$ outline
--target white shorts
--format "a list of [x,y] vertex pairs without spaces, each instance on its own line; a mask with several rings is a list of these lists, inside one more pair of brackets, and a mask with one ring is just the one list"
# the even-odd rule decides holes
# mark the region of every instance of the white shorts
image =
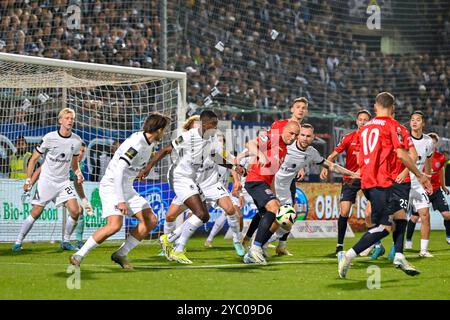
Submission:
[[172,201],[172,203],[176,205],[180,205],[184,204],[185,200],[194,195],[198,193],[204,202],[204,196],[202,191],[196,182],[192,179],[184,177],[173,177],[173,181],[171,186],[174,191],[176,195]]
[[429,198],[426,192],[423,188],[423,187],[419,185],[420,186],[412,186],[410,191],[409,202],[412,207],[416,212],[420,209],[427,208],[431,205],[430,204]]
[[[122,212],[117,208],[118,200],[115,194],[115,190],[114,185],[110,184],[100,184],[99,192],[102,204],[102,217],[105,218],[116,215],[124,216]],[[150,209],[148,202],[134,190],[132,186],[123,189],[128,191],[124,192],[124,198],[129,210],[129,216],[133,216],[138,213],[146,209]]]
[[200,183],[200,188],[203,193],[205,197],[207,202],[214,202],[214,203],[218,200],[224,197],[230,197],[228,190],[224,187],[222,183],[219,182],[215,183],[216,184],[205,186],[201,184]]
[[44,179],[39,179],[37,185],[35,193],[31,202],[32,205],[36,205],[45,207],[50,201],[54,202],[56,206],[59,206],[71,199],[77,199],[76,192],[74,188],[73,183],[69,180],[59,183],[52,182]]

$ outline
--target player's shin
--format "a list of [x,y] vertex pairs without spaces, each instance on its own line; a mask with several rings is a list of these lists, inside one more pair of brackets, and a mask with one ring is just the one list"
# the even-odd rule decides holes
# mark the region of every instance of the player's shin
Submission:
[[403,253],[404,241],[404,236],[406,231],[407,225],[407,220],[405,219],[395,219],[394,221],[395,225],[395,229],[393,233],[393,238],[395,250],[395,253]]
[[194,214],[192,216],[183,223],[182,232],[178,243],[176,247],[175,249],[174,247],[174,252],[183,252],[186,245],[190,237],[194,234],[197,229],[203,225],[203,221],[198,217]]
[[238,242],[240,241],[239,237],[240,233],[239,221],[239,217],[237,213],[233,214],[235,215],[227,215],[227,217],[226,217],[230,228],[232,232],[233,242]]
[[77,225],[77,220],[75,220],[70,214],[67,218],[66,227],[65,225],[65,230],[63,238],[64,243],[65,242],[69,242],[70,240],[70,238]]
[[207,241],[211,243],[216,235],[218,234],[223,227],[227,218],[224,212],[214,221],[214,224],[208,236]]
[[82,247],[82,248],[75,253],[75,255],[78,255],[82,257],[85,257],[90,251],[99,246],[99,242],[98,244],[94,239],[93,236],[90,236],[86,242]]
[[366,232],[358,242],[358,243],[353,246],[353,249],[357,255],[373,244],[387,236],[389,233],[382,224],[377,227],[373,228]]
[[21,228],[16,241],[16,244],[20,244],[24,241],[23,240],[29,232],[33,226],[35,219],[30,215],[29,215],[22,224]]
[[261,219],[258,228],[254,243],[255,246],[262,247],[270,238],[274,232],[274,231],[271,230],[272,225],[275,221],[275,214],[271,212],[267,211]]

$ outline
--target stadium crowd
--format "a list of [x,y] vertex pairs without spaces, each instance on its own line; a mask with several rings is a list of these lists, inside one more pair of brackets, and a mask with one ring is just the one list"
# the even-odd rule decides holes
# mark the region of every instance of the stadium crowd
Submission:
[[[316,1],[296,1],[291,3],[265,0],[239,2],[203,1],[190,0],[180,5],[170,2],[168,10],[169,28],[169,69],[188,72],[188,101],[192,112],[212,102],[222,106],[235,106],[247,113],[223,111],[219,115],[224,119],[257,120],[255,110],[284,111],[295,96],[308,96],[312,112],[348,114],[371,106],[371,98],[384,89],[396,93],[398,109],[406,113],[419,108],[427,113],[429,124],[450,127],[449,98],[450,58],[445,53],[450,51],[450,16],[448,4],[441,8],[434,8],[440,15],[430,17],[440,50],[400,55],[390,55],[372,50],[363,42],[356,39],[349,24],[344,24],[342,20],[349,21],[349,1],[322,2]],[[148,68],[160,68],[160,25],[158,1],[24,1],[0,1],[0,51],[54,58]],[[82,13],[81,24],[75,30],[68,22],[71,16],[67,9],[70,4],[79,5]],[[174,21],[181,11],[185,15],[185,28],[180,26],[182,21]],[[271,120],[280,116],[274,114],[258,120]],[[224,48],[214,48],[220,40]]]

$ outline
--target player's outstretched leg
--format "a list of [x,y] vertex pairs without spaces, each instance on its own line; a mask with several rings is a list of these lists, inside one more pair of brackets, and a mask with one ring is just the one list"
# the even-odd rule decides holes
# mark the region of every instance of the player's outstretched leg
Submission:
[[107,224],[96,231],[85,243],[76,253],[71,256],[69,260],[72,265],[79,267],[81,264],[84,258],[88,255],[90,251],[97,247],[102,243],[108,238],[118,232],[122,228],[123,220],[123,216],[117,215],[107,216]]
[[128,253],[138,245],[153,229],[157,224],[157,217],[150,208],[147,208],[137,213],[134,217],[138,219],[139,223],[135,229],[130,233],[125,242],[121,245],[119,249],[114,252],[111,257],[112,261],[118,263],[122,268],[127,269],[133,269],[127,258]]
[[42,212],[44,208],[43,206],[34,205],[32,210],[30,214],[25,220],[22,224],[17,239],[12,248],[13,253],[14,252],[18,252],[22,250],[22,243],[26,236],[32,228],[34,224],[34,222],[38,219]]
[[76,199],[70,199],[64,204],[68,210],[69,214],[67,218],[65,229],[63,237],[63,241],[61,244],[61,250],[75,251],[78,249],[70,243],[70,238],[76,227],[78,222],[79,215],[81,211],[80,207]]
[[205,247],[210,248],[212,247],[212,243],[215,237],[220,231],[223,227],[227,218],[225,212],[221,212],[223,213],[216,219],[212,228],[206,240],[205,239],[204,245]]

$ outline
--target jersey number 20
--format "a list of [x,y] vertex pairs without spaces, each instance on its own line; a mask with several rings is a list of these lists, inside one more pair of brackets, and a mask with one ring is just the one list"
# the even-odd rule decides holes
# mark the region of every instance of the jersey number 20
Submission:
[[367,155],[372,152],[375,148],[378,142],[379,136],[379,129],[377,128],[365,128],[361,134],[363,139],[363,149],[364,155]]

